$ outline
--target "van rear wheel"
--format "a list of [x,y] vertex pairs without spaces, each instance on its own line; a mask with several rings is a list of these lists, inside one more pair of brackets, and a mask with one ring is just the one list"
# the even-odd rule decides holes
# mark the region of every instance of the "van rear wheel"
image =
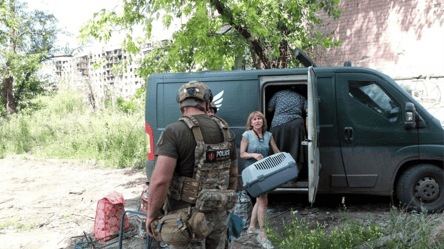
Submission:
[[397,185],[397,192],[398,198],[402,204],[406,206],[409,209],[413,209],[421,211],[421,208],[425,208],[429,212],[439,211],[444,209],[444,173],[442,169],[434,165],[428,164],[422,164],[413,167],[405,171],[400,178]]

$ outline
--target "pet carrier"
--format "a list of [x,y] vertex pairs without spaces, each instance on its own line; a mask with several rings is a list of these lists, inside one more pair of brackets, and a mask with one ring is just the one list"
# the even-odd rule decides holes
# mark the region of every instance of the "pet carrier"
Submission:
[[243,187],[248,191],[251,196],[256,197],[264,193],[266,193],[293,179],[297,178],[298,174],[298,169],[295,161],[289,153],[281,152],[264,158],[247,167],[242,172]]

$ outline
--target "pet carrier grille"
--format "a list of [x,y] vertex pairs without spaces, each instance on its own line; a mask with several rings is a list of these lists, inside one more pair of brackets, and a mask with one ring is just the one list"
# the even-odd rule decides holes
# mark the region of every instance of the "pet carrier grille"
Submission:
[[264,160],[264,161],[256,163],[255,165],[256,169],[261,170],[265,170],[270,169],[277,166],[285,160],[285,154],[278,154],[278,155],[274,157],[269,157]]

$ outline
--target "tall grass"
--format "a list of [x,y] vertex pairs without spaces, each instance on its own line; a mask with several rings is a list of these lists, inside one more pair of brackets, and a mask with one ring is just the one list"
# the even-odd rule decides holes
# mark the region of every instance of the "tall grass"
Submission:
[[444,243],[442,243],[444,236],[442,229],[443,221],[435,217],[430,216],[424,208],[419,214],[415,211],[410,212],[400,211],[397,208],[393,207],[389,217],[390,221],[385,226],[384,231],[390,235],[388,240],[383,244],[388,248],[444,248]]
[[389,249],[411,248],[418,249],[433,249],[444,248],[444,221],[435,217],[429,215],[424,211],[420,213],[414,212],[409,212],[393,207],[390,212],[387,223],[381,223],[370,220],[370,215],[368,216],[369,222],[365,225],[349,217],[344,210],[342,224],[334,228],[331,232],[327,233],[324,226],[319,224],[313,229],[309,229],[309,223],[303,219],[298,219],[294,214],[290,222],[283,222],[284,231],[281,235],[267,224],[267,231],[268,237],[274,246],[281,249],[305,248],[320,249],[343,249],[347,248],[354,249]]
[[[124,111],[120,108],[111,107],[93,112],[90,107],[82,103],[83,98],[81,93],[69,89],[65,89],[56,94],[48,96],[41,96],[34,100],[36,105],[41,106],[36,111],[24,111],[0,120],[0,156],[27,154],[37,158],[79,159],[84,160],[93,160],[102,162],[107,166],[122,168],[127,167],[143,167],[146,159],[148,137],[144,131],[144,109],[142,101],[133,101],[132,109]],[[133,103],[137,103],[136,108]]]
[[316,229],[310,229],[308,221],[304,219],[298,219],[292,212],[292,219],[290,223],[284,224],[284,231],[282,235],[278,234],[275,230],[267,227],[267,233],[270,240],[274,245],[278,245],[278,248],[288,249],[299,248],[326,249],[335,249],[354,248],[362,244],[363,242],[375,240],[383,236],[382,229],[375,222],[371,222],[368,226],[364,226],[360,223],[352,219],[344,219],[342,225],[339,227],[335,227],[330,233],[326,233],[324,226],[318,223]]

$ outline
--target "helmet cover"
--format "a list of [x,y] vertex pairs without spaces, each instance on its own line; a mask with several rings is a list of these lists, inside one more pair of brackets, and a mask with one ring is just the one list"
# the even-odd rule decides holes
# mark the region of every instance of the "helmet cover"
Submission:
[[213,97],[212,93],[210,89],[205,83],[198,81],[190,81],[190,82],[183,84],[180,88],[177,95],[176,100],[179,103],[183,102],[186,99],[191,98],[198,99],[204,102],[211,102],[213,98]]

